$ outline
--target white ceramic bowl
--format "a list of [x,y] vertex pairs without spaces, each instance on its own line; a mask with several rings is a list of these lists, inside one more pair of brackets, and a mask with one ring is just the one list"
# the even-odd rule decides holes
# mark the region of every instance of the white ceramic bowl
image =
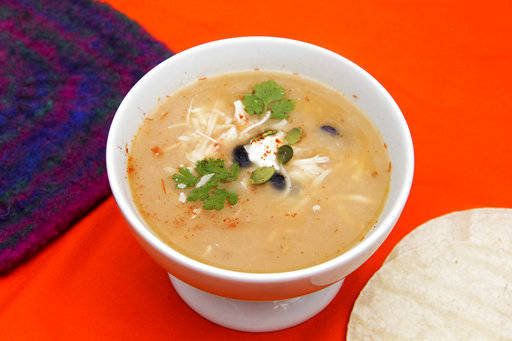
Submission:
[[[371,256],[387,237],[399,217],[407,199],[412,182],[414,163],[412,140],[405,120],[399,108],[387,91],[363,69],[337,54],[325,49],[306,43],[287,39],[267,37],[243,37],[217,41],[194,47],[165,60],[146,74],[128,93],[117,110],[110,129],[107,145],[107,169],[111,188],[116,201],[138,240],[154,259],[169,273],[194,287],[216,295],[238,299],[262,301],[277,300],[300,296],[319,290],[339,281],[356,269]],[[391,182],[389,196],[378,223],[359,244],[340,256],[321,264],[300,270],[278,273],[246,273],[222,269],[196,261],[176,251],[164,243],[150,230],[137,210],[131,196],[126,173],[127,156],[124,150],[125,143],[129,147],[133,138],[144,119],[143,112],[150,112],[156,107],[158,98],[164,98],[195,79],[220,73],[252,69],[256,67],[262,69],[295,72],[324,83],[345,94],[357,104],[380,131],[387,145],[392,167]],[[357,95],[357,100],[352,98],[353,94]]]

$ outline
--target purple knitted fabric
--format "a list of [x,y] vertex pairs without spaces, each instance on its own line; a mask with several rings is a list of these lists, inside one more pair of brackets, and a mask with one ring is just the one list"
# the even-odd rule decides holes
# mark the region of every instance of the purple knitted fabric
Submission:
[[150,36],[135,23],[107,5],[86,0],[61,1],[57,0],[0,0],[0,274],[6,272],[34,253],[63,231],[109,194],[105,165],[105,147],[108,130],[113,115],[123,97],[134,83],[153,66],[171,55],[169,50]]

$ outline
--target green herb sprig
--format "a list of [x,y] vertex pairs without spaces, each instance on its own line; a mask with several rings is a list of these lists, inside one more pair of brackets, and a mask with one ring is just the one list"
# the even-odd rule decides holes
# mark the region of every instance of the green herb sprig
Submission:
[[269,80],[254,86],[252,93],[246,94],[242,100],[246,111],[251,114],[261,115],[269,110],[271,111],[271,118],[278,119],[285,119],[289,118],[289,114],[295,107],[294,101],[285,98],[285,90],[273,80]]
[[178,169],[178,173],[173,175],[172,178],[178,188],[183,189],[196,186],[199,182],[202,176],[213,174],[209,180],[201,186],[191,190],[187,197],[187,201],[195,202],[201,199],[204,209],[209,210],[215,209],[220,210],[224,208],[226,200],[231,205],[235,205],[238,201],[238,196],[236,193],[217,187],[222,183],[230,182],[236,180],[240,170],[239,164],[235,162],[228,171],[222,159],[217,159],[210,158],[199,161],[195,163],[195,172],[201,176],[194,176],[189,169],[185,168]]
[[177,187],[182,189],[195,186],[199,181],[200,179],[192,174],[190,170],[186,168],[181,168],[178,170],[180,174],[174,174],[172,178],[177,183]]
[[238,196],[236,193],[232,192],[222,189],[215,189],[207,198],[203,200],[203,208],[209,210],[213,209],[220,210],[225,206],[226,199],[230,205],[235,205],[238,200]]

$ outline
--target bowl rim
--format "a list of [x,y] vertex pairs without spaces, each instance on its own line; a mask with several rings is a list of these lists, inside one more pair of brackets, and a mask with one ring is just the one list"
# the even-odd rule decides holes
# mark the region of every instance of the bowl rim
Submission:
[[[115,201],[131,227],[136,233],[162,255],[189,269],[209,276],[242,282],[259,283],[283,282],[307,278],[322,274],[348,263],[364,254],[381,239],[385,239],[399,217],[406,203],[412,184],[414,169],[414,153],[411,135],[403,114],[394,100],[384,87],[366,71],[350,60],[334,52],[322,47],[301,41],[285,38],[262,36],[247,36],[217,40],[198,45],[176,54],[163,61],[149,71],[133,86],[123,99],[115,114],[109,130],[106,149],[106,163],[109,182]],[[370,86],[375,87],[385,98],[393,113],[397,116],[406,145],[405,163],[406,167],[403,181],[396,200],[391,206],[389,213],[378,221],[372,233],[350,249],[338,256],[322,263],[305,268],[283,272],[267,273],[252,273],[226,269],[200,262],[181,253],[165,243],[149,230],[137,217],[129,204],[130,199],[123,195],[121,187],[121,182],[114,170],[115,136],[118,132],[122,114],[126,111],[128,98],[133,96],[144,87],[146,82],[166,67],[182,59],[189,58],[202,50],[223,47],[247,42],[264,43],[278,43],[313,50],[317,52],[334,58],[339,62],[345,64],[360,74]]]

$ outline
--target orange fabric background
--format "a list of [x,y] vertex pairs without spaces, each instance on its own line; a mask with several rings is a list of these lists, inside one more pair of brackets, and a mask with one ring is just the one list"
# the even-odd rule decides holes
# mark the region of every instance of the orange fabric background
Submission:
[[263,339],[270,340],[344,340],[347,321],[356,296],[394,245],[407,233],[422,222],[450,211],[485,206],[512,207],[512,144],[510,140],[512,120],[512,47],[511,2],[398,1],[295,1],[291,0],[246,2],[232,1],[172,1],[110,0],[111,5],[138,22],[175,52],[212,40],[243,35],[271,35],[299,39],[328,48],[352,60],[367,70],[384,85],[399,104],[410,126],[415,146],[416,166],[414,185],[403,215],[391,235],[373,257],[347,279],[335,300],[319,315],[299,326],[275,333],[249,334],[228,330],[210,323],[197,315],[182,302],[172,288],[165,273],[145,254],[132,237],[112,198],[103,203],[37,256],[0,280],[0,340],[99,340],[129,340],[133,339],[174,340],[218,339],[227,340]]

